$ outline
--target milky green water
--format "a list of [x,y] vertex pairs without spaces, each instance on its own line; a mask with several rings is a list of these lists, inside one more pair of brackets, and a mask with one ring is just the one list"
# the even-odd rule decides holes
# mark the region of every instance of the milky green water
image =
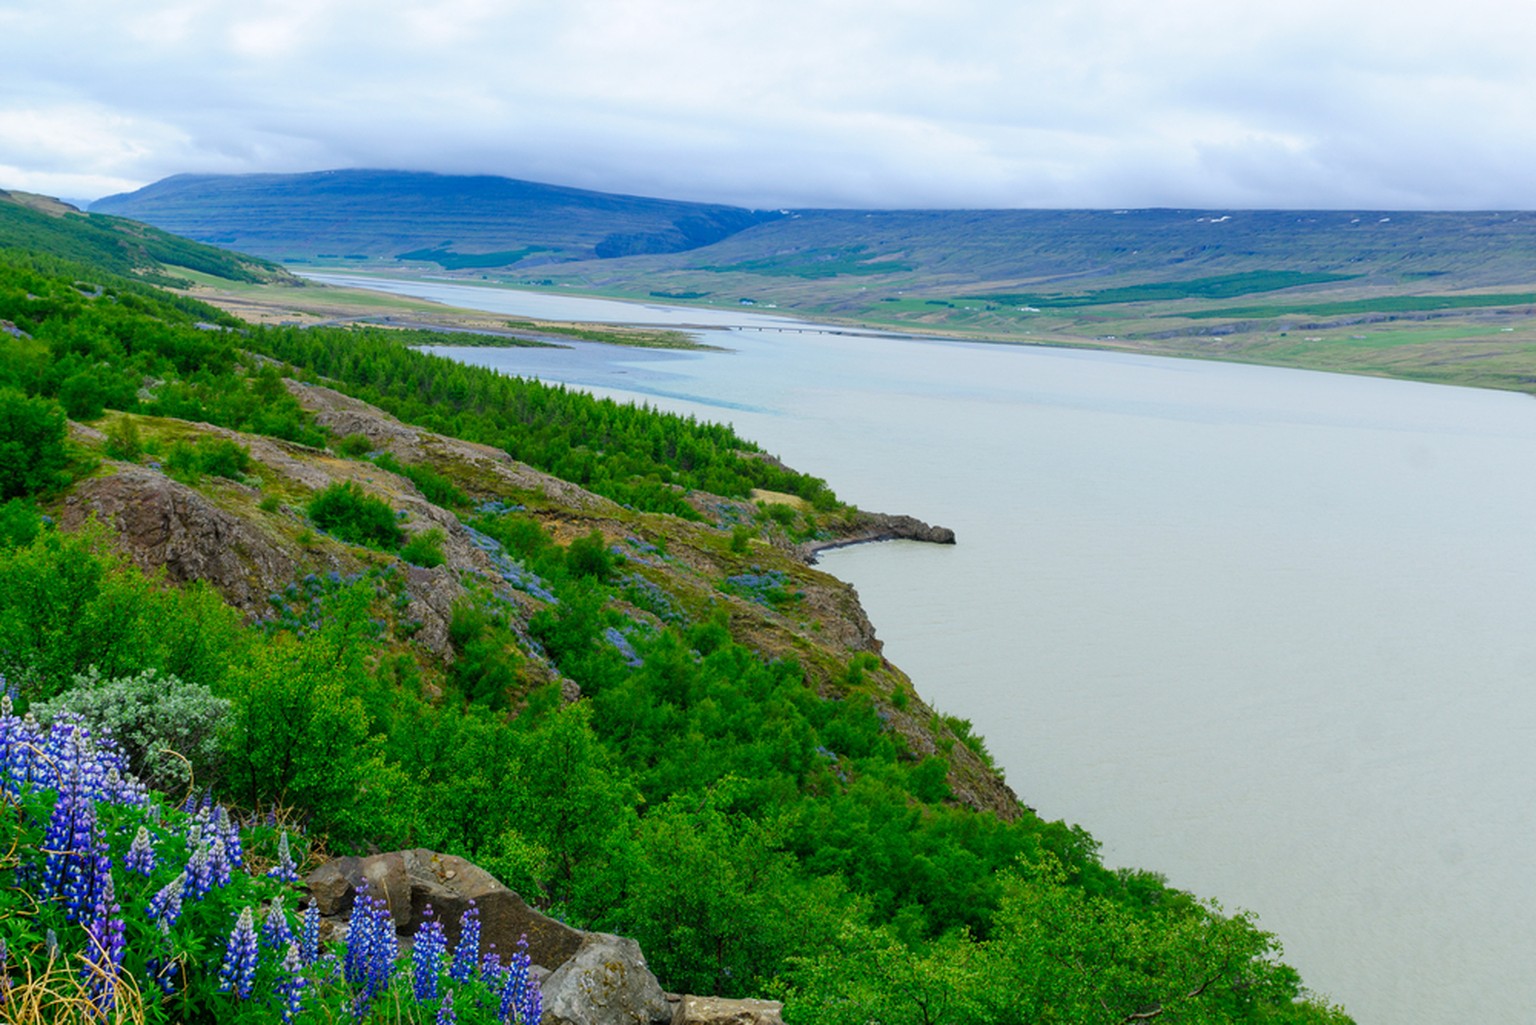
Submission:
[[[911,514],[956,529],[958,546],[868,545],[826,554],[823,567],[856,585],[889,655],[939,709],[972,718],[1023,800],[1047,816],[1083,824],[1103,843],[1106,862],[1157,869],[1176,885],[1258,913],[1311,985],[1345,1004],[1363,1025],[1530,1021],[1536,1011],[1536,817],[1530,807],[1536,772],[1536,403],[1524,396],[1285,370],[1042,349],[732,330],[706,335],[730,354],[653,354],[586,345],[567,350],[451,350],[454,357],[728,421],[793,465],[827,478],[842,497],[872,509]],[[589,303],[545,316],[646,323],[642,308]],[[461,305],[467,297],[435,283],[433,295]]]

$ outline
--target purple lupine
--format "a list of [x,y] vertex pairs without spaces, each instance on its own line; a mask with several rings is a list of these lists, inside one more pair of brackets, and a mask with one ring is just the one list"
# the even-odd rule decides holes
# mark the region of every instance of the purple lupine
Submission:
[[282,974],[276,985],[275,990],[281,1005],[281,1016],[284,1023],[290,1022],[302,1009],[303,992],[306,982],[302,975],[299,951],[296,944],[290,943],[282,963]]
[[182,896],[187,884],[186,873],[182,873],[156,893],[150,900],[147,907],[147,916],[158,923],[163,933],[168,933],[179,917],[182,904]]
[[319,959],[319,914],[317,902],[312,898],[304,913],[300,934],[300,956],[303,963],[307,965],[312,964]]
[[228,939],[224,958],[219,971],[219,992],[228,992],[232,990],[240,1000],[249,998],[254,980],[258,956],[257,943],[252,912],[247,905],[242,910]]
[[435,1025],[456,1025],[456,1014],[453,1007],[453,991],[447,991],[444,996],[436,1017]]
[[[0,937],[0,1007],[4,1006],[8,1000],[10,991],[9,962],[9,952],[8,947],[4,939]],[[5,699],[4,715],[9,715],[10,710],[8,706],[8,695]]]
[[216,832],[209,847],[208,863],[211,887],[223,887],[230,883],[232,876],[232,867],[224,837]]
[[429,904],[424,912],[425,920],[416,933],[412,956],[412,971],[413,993],[418,1003],[437,998],[442,967],[447,948],[446,937],[442,924],[434,918]]
[[140,824],[125,858],[125,867],[128,871],[139,873],[147,877],[151,875],[156,863],[155,850],[147,828]]
[[523,1025],[536,1025],[541,1013],[541,1000],[538,995],[538,987],[532,983],[529,972],[531,963],[526,933],[520,937],[516,952],[511,956],[501,989],[500,1018],[507,1022],[515,1021]]
[[97,857],[105,848],[97,833],[95,803],[88,797],[81,773],[72,773],[58,794],[43,841],[45,855],[40,893],[44,899],[62,895],[65,901],[67,921],[79,921],[89,914],[96,898],[102,873],[98,872]]
[[214,883],[214,870],[211,860],[211,844],[200,840],[196,846],[184,873],[185,883],[184,896],[194,900],[199,900],[206,896]]
[[261,946],[277,951],[285,949],[295,941],[280,896],[269,905],[264,917],[260,938]]
[[462,984],[467,982],[475,976],[479,957],[480,935],[480,926],[477,906],[472,900],[461,917],[461,933],[454,951],[449,974],[454,981]]
[[85,961],[81,974],[91,1006],[96,1016],[104,1018],[115,1002],[115,992],[125,944],[123,919],[115,898],[109,858],[104,853],[98,857],[98,869],[103,875],[85,930],[87,940]]
[[213,821],[215,833],[222,840],[228,864],[234,868],[244,867],[243,844],[238,823],[225,807],[221,805],[215,809]]
[[286,883],[295,883],[300,879],[292,856],[287,832],[284,830],[280,835],[278,846],[278,857],[277,864],[267,871],[268,876]]
[[369,894],[366,879],[358,888],[349,925],[346,954],[343,966],[345,980],[358,990],[353,1009],[358,1020],[366,1017],[369,1007],[388,982],[398,950],[394,924],[385,901]]

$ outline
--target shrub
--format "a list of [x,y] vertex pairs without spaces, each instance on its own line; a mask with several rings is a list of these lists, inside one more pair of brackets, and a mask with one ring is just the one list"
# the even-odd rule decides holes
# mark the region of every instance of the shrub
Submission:
[[333,442],[332,447],[337,454],[347,458],[362,458],[374,449],[374,445],[366,436],[359,434],[352,434],[339,439]]
[[573,575],[589,577],[604,583],[613,576],[615,568],[615,557],[608,549],[606,541],[601,533],[595,530],[572,541],[566,552],[566,566]]
[[0,389],[0,501],[37,494],[63,484],[67,457],[64,445],[67,429],[65,413],[58,403],[44,398],[30,398],[15,389]]
[[129,462],[137,462],[144,450],[141,437],[136,422],[132,417],[120,416],[105,428],[105,450],[108,457]]
[[315,525],[341,540],[351,543],[389,549],[399,549],[403,538],[393,510],[384,500],[366,494],[356,482],[335,483],[319,492],[309,503],[308,512]]
[[441,548],[446,536],[441,528],[432,528],[413,535],[401,550],[401,557],[407,562],[425,568],[432,568],[443,565],[445,558]]
[[196,781],[208,782],[219,762],[219,731],[225,724],[231,702],[215,697],[207,686],[186,683],[173,675],[159,675],[152,669],[133,675],[104,680],[95,668],[75,677],[73,688],[53,700],[31,708],[34,715],[46,725],[65,713],[77,714],[98,737],[105,732],[118,742],[127,756],[130,770],[152,788],[175,793],[187,791]]

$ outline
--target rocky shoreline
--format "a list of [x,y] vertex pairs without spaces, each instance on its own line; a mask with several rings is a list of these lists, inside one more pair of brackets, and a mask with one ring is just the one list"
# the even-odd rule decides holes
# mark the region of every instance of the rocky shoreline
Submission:
[[847,530],[840,536],[829,540],[805,542],[797,546],[797,553],[807,564],[814,565],[820,552],[867,543],[894,540],[906,540],[945,545],[957,544],[954,531],[946,527],[931,525],[914,517],[860,511]]

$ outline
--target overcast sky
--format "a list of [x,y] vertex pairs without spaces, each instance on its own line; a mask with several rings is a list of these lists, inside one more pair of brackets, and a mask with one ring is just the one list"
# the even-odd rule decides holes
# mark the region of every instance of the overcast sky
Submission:
[[597,189],[756,206],[1536,208],[1536,5],[1500,0],[914,0],[278,0],[0,0],[0,186],[88,200],[182,172],[295,171],[363,167],[497,174]]

